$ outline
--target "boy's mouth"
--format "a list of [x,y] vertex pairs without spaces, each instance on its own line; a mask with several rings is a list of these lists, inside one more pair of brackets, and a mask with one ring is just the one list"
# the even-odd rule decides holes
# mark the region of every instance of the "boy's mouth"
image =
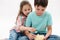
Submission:
[[41,13],[35,13],[39,16],[41,16],[43,14]]

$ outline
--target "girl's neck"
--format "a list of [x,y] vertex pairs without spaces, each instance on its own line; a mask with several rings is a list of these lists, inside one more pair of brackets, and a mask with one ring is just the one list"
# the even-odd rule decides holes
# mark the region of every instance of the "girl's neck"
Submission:
[[24,14],[20,15],[26,17],[28,17]]
[[22,15],[22,16],[27,17],[26,15]]

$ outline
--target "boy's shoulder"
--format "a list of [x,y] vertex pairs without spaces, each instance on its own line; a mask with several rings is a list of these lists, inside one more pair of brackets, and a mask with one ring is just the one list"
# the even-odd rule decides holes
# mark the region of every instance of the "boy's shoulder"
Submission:
[[51,14],[47,11],[45,11],[45,15],[47,16],[51,16]]
[[35,11],[31,12],[30,12],[28,16],[33,16],[35,13]]
[[[44,14],[44,16],[51,16],[51,14],[47,11],[45,11]],[[36,12],[34,11],[32,12],[30,12],[28,16],[32,16],[35,15]]]
[[31,13],[30,11],[30,15],[35,14],[35,11],[32,11]]

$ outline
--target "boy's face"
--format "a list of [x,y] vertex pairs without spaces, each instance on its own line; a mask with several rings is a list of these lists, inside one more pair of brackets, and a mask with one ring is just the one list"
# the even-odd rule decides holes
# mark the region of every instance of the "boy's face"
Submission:
[[39,16],[43,14],[46,8],[47,7],[37,6],[36,4],[35,8],[36,14]]

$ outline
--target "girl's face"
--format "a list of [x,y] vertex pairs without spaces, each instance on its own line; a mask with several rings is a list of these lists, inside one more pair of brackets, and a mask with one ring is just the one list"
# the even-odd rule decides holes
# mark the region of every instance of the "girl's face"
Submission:
[[27,16],[31,11],[32,10],[30,6],[27,4],[23,6],[22,11],[24,14],[25,15]]

